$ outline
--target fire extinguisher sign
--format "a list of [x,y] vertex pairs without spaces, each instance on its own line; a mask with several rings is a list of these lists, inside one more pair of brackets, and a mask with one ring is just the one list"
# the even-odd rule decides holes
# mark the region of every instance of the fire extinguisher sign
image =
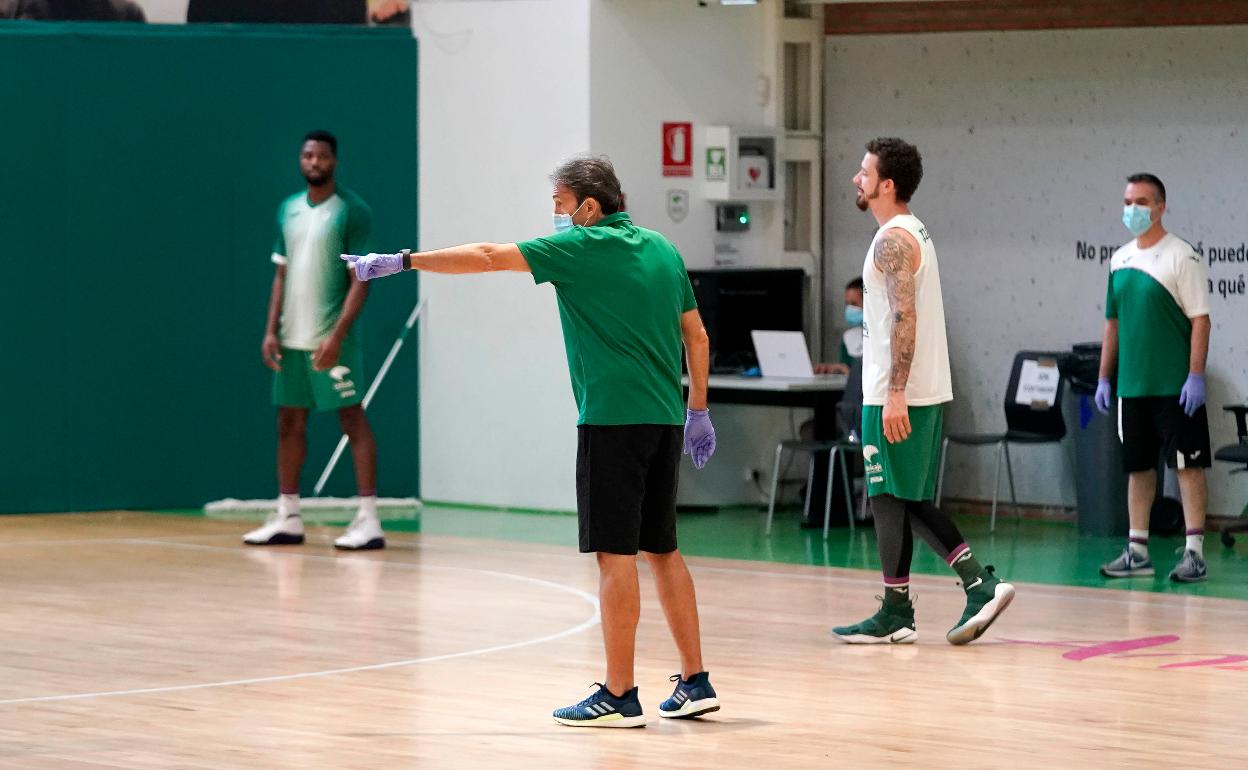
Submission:
[[688,122],[665,122],[662,126],[662,153],[663,177],[691,177],[693,162],[692,135],[692,124]]

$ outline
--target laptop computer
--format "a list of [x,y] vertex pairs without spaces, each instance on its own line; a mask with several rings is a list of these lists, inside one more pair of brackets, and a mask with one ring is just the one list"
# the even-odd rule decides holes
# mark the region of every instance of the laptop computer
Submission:
[[789,379],[814,379],[821,376],[815,375],[803,331],[782,331],[753,330],[751,334],[762,376]]

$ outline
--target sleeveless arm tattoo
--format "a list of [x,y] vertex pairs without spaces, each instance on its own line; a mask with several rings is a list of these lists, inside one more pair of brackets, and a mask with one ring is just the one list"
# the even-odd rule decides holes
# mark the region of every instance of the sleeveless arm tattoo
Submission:
[[878,241],[874,250],[874,265],[885,275],[888,299],[893,321],[891,336],[891,364],[889,386],[890,391],[905,391],[915,351],[917,322],[916,311],[915,277],[911,267],[911,258],[915,249],[900,230],[891,230]]

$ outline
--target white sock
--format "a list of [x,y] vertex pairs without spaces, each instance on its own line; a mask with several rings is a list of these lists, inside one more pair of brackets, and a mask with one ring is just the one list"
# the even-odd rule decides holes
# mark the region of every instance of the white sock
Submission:
[[357,515],[368,518],[377,519],[377,498],[375,494],[370,496],[363,496],[359,497],[359,506]]
[[299,515],[300,511],[300,496],[297,494],[286,494],[284,493],[279,495],[278,510],[286,516],[295,515]]
[[1186,543],[1185,548],[1195,552],[1197,556],[1203,559],[1203,548],[1204,534],[1188,534],[1186,537]]
[[1149,532],[1147,529],[1138,530],[1136,529],[1129,529],[1129,547],[1134,555],[1144,558],[1148,558],[1148,548],[1147,543]]

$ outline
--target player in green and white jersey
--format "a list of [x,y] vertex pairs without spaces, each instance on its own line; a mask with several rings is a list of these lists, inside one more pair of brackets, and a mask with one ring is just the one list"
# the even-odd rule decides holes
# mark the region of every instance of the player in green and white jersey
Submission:
[[347,550],[384,548],[384,537],[376,511],[376,442],[361,405],[365,390],[362,350],[352,326],[362,310],[369,290],[338,258],[344,252],[368,250],[372,214],[362,198],[336,184],[337,140],[326,131],[313,131],[304,138],[299,163],[308,187],[282,201],[278,209],[272,260],[276,266],[262,351],[265,363],[274,370],[273,403],[278,409],[278,477],[280,493],[277,512],[262,526],[243,537],[251,545],[300,544],[305,538],[299,507],[299,475],[306,453],[306,425],[309,411],[337,410],[342,430],[349,438],[358,486],[359,510],[348,530],[335,541],[335,547]]

